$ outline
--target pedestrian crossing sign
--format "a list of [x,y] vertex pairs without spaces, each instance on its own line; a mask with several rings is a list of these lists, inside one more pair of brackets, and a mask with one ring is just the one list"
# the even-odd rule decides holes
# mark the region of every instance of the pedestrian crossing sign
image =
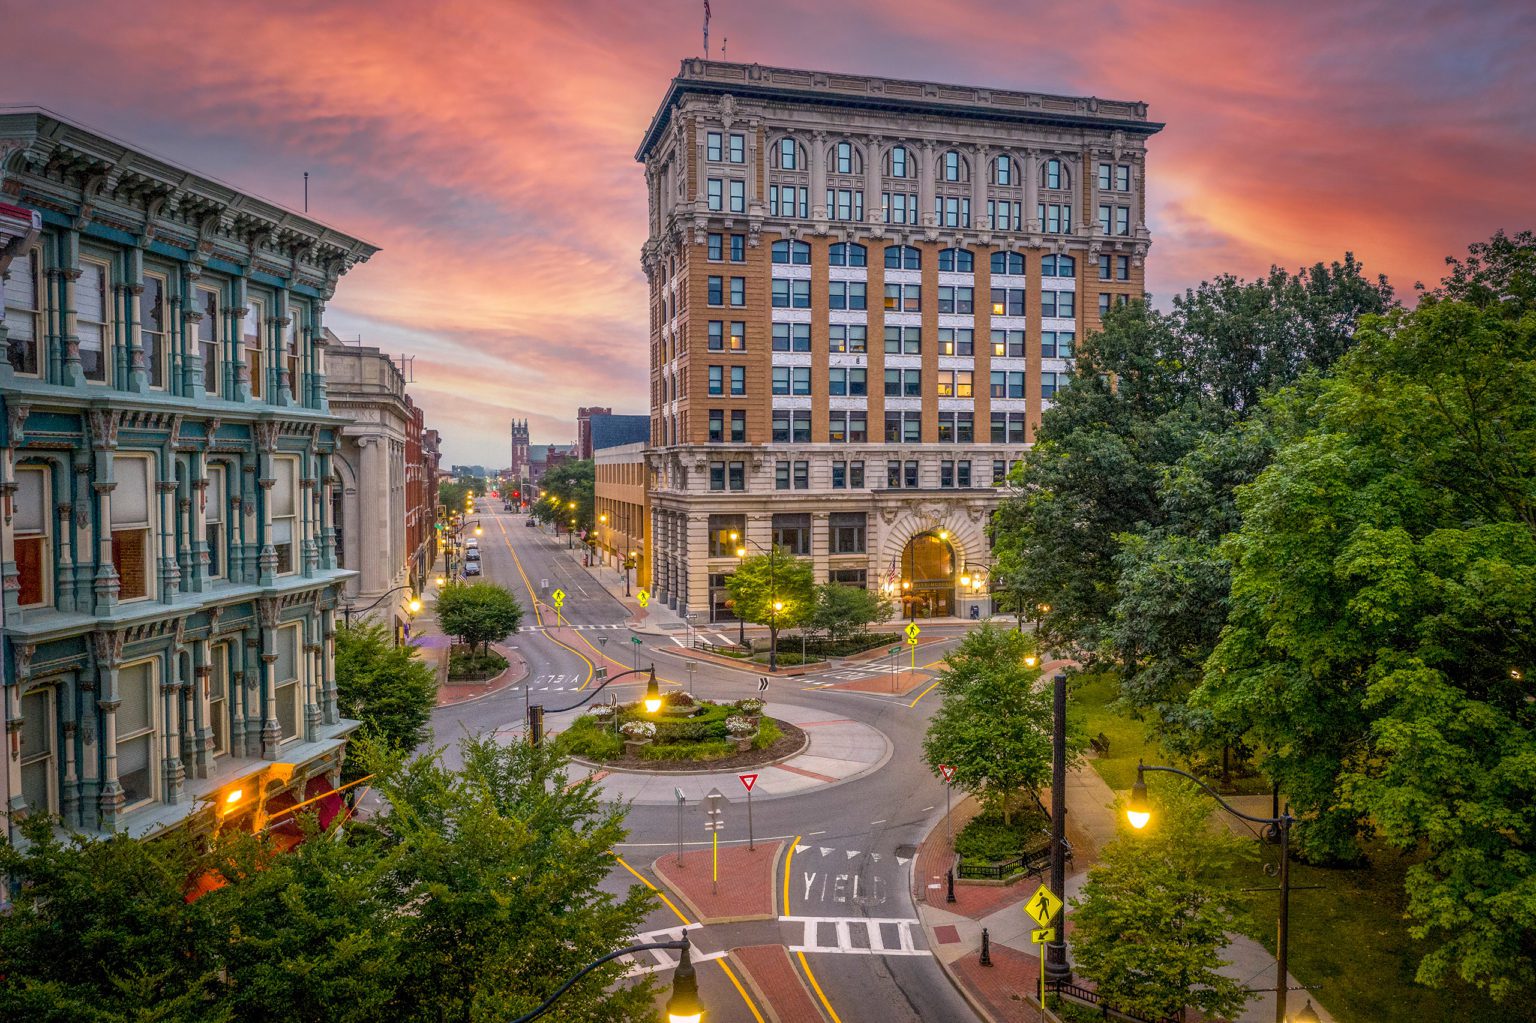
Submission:
[[566,595],[562,589],[556,589],[551,595],[554,606],[558,609],[562,607]]
[[914,621],[908,625],[904,631],[909,645],[917,645],[920,629]]
[[1025,905],[1026,912],[1043,928],[1048,927],[1064,905],[1058,896],[1045,886],[1041,885]]
[[640,607],[647,607],[650,600],[650,595],[647,589],[639,589],[636,594],[636,599]]
[[1056,941],[1056,929],[1053,927],[1034,928],[1031,932],[1031,942],[1035,944],[1048,944]]

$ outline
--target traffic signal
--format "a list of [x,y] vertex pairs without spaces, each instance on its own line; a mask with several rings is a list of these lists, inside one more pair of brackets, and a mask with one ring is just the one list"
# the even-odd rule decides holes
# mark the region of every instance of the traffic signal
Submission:
[[514,499],[520,499],[520,490],[514,490],[513,495]]

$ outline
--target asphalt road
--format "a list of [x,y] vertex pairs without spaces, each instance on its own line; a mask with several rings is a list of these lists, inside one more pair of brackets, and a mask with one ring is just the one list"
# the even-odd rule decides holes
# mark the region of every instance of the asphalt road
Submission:
[[[753,798],[757,841],[799,840],[789,869],[789,907],[783,914],[818,922],[769,921],[702,927],[690,933],[697,955],[755,943],[817,948],[804,954],[808,971],[820,988],[828,1018],[845,1023],[906,1023],[910,1021],[967,1021],[976,1018],[928,954],[911,895],[912,855],[922,836],[945,813],[944,787],[920,761],[920,740],[937,700],[892,696],[818,688],[811,682],[775,678],[768,699],[868,724],[883,733],[895,748],[890,761],[866,777],[782,798]],[[547,727],[556,730],[578,712],[550,713],[580,701],[596,686],[594,667],[606,664],[609,674],[654,662],[659,678],[686,685],[683,647],[649,636],[642,647],[632,644],[624,606],[572,559],[563,536],[556,540],[545,527],[526,528],[523,514],[504,514],[481,502],[483,578],[510,588],[528,608],[521,632],[510,641],[530,667],[527,682],[476,701],[438,710],[433,716],[434,742],[450,746],[459,734],[497,732],[509,738],[521,731],[528,699],[547,707]],[[635,804],[629,814],[630,837],[605,887],[618,893],[636,882],[636,873],[655,883],[649,865],[677,844],[676,808]],[[726,971],[701,962],[697,974],[712,1023],[760,1023]],[[733,700],[756,692],[756,682],[748,676],[700,660],[693,684],[699,696]],[[683,838],[690,848],[709,844],[697,793],[690,793]],[[731,793],[721,843],[746,842],[740,790]],[[554,637],[542,629],[557,622],[546,602],[557,587],[566,593],[559,619],[578,628]],[[651,932],[675,931],[681,922],[672,910],[661,904],[644,925]],[[637,699],[645,678],[634,676],[614,684],[621,700]],[[869,954],[872,943],[900,950],[903,930],[915,954]],[[940,658],[949,643],[920,647],[927,663]],[[881,928],[873,942],[870,927]]]

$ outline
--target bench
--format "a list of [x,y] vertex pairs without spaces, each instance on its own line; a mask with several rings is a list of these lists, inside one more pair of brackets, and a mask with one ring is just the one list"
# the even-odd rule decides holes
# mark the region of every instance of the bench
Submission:
[[1107,755],[1110,748],[1110,739],[1101,731],[1097,736],[1093,737],[1089,740],[1090,747],[1094,752],[1100,755]]

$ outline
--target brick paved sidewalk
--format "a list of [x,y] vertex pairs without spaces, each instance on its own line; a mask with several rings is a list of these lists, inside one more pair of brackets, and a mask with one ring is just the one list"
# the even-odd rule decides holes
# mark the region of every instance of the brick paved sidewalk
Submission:
[[788,951],[781,945],[761,945],[732,949],[730,954],[741,966],[747,982],[773,1023],[826,1023],[825,1018],[795,967]]
[[964,985],[971,998],[981,1003],[995,1023],[1036,1023],[1041,1017],[1038,1001],[1039,977],[1039,962],[1035,956],[1002,945],[992,944],[990,952],[992,967],[980,966],[979,953],[966,954],[948,965]]
[[678,865],[675,854],[670,853],[659,858],[653,864],[653,871],[692,912],[696,919],[705,924],[737,921],[774,919],[778,916],[775,883],[778,859],[784,848],[784,842],[760,842],[752,852],[744,845],[723,846],[719,849],[718,894],[712,881],[712,850],[708,848],[684,852],[682,865]]

